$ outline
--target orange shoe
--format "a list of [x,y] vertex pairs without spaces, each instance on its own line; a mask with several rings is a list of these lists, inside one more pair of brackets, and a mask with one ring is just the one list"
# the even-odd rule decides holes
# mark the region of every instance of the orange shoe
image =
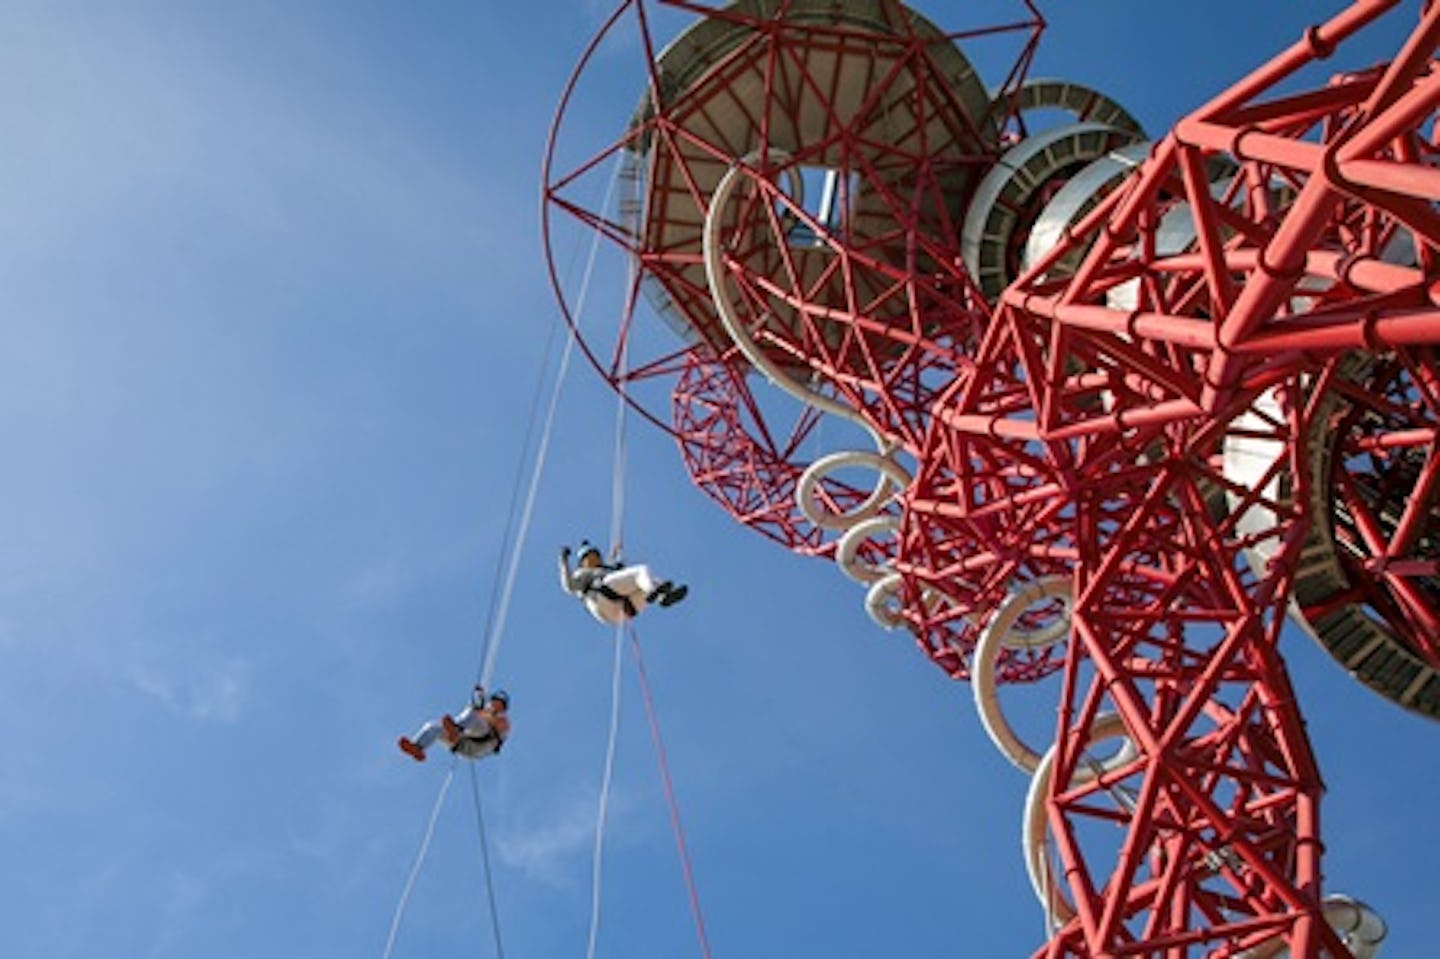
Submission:
[[398,745],[401,750],[418,762],[423,762],[426,758],[425,752],[419,745],[408,738],[401,736],[398,741]]
[[446,740],[452,745],[459,741],[462,735],[462,730],[451,716],[445,714],[441,719]]

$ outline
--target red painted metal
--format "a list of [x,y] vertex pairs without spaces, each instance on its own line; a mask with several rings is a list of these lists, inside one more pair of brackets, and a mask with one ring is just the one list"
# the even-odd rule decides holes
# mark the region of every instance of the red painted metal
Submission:
[[[796,505],[795,492],[802,470],[802,450],[814,440],[820,417],[811,409],[802,410],[785,432],[776,432],[775,414],[767,418],[750,389],[743,372],[720,358],[708,357],[698,350],[688,355],[686,365],[675,380],[672,396],[672,426],[683,461],[695,485],[741,522],[798,554],[833,555],[835,542],[823,539],[823,531],[806,520]],[[832,511],[848,511],[865,499],[869,491],[832,481],[822,488]]]
[[[1012,105],[1043,23],[1031,7],[1026,45],[993,110],[976,115],[947,85],[935,38],[891,0],[876,0],[871,24],[822,17],[817,4],[755,0],[724,9],[676,2],[735,30],[681,77],[650,37],[644,3],[628,3],[647,54],[648,93],[624,137],[558,174],[554,139],[546,168],[547,203],[615,242],[637,269],[619,331],[585,349],[604,376],[642,406],[633,385],[658,378],[671,397],[670,415],[644,408],[676,436],[691,478],[740,522],[803,554],[833,555],[836,544],[793,505],[818,415],[779,415],[751,389],[760,378],[727,330],[704,269],[702,233],[718,217],[720,283],[748,337],[785,379],[852,410],[914,475],[897,504],[893,543],[867,542],[861,555],[898,576],[897,617],[945,672],[962,679],[991,612],[1023,583],[1061,575],[1074,584],[1068,614],[1054,603],[1027,611],[1023,627],[1070,616],[1069,644],[1004,651],[997,678],[1024,682],[1061,669],[1061,695],[1044,810],[1053,857],[1055,932],[1035,956],[1349,956],[1321,914],[1320,776],[1278,645],[1288,603],[1317,545],[1332,552],[1347,587],[1305,607],[1312,622],[1351,608],[1440,670],[1440,226],[1435,115],[1440,103],[1440,5],[1430,5],[1395,60],[1296,91],[1296,72],[1328,57],[1395,3],[1359,0],[1180,122],[1137,171],[1074,224],[991,305],[963,265],[958,227],[978,180],[1025,127]],[[571,198],[571,186],[613,157],[644,157],[639,215],[629,224]],[[807,167],[835,171],[853,219],[827,221],[794,187]],[[690,339],[637,354],[643,284]],[[1112,723],[1136,749],[1135,758],[1087,779],[1092,731]],[[1258,483],[1227,473],[1227,445],[1239,440],[1275,454]],[[726,210],[708,210],[715,185],[732,169],[742,180]],[[833,509],[853,508],[868,490],[831,483],[823,488]],[[869,71],[860,100],[841,84],[844,70]],[[896,126],[879,122],[902,99],[913,105]]]
[[[1323,498],[1337,505],[1316,520],[1335,541],[1354,594],[1344,598],[1365,607],[1373,618],[1386,622],[1394,632],[1410,638],[1418,655],[1440,668],[1440,551],[1435,540],[1435,515],[1440,466],[1440,360],[1432,346],[1392,350],[1364,365],[1353,378],[1336,377],[1334,390],[1343,400],[1343,410],[1330,424],[1335,449]],[[1432,315],[1429,330],[1431,343],[1435,343],[1440,320]]]
[[[1221,956],[1286,947],[1293,956],[1346,955],[1320,914],[1319,776],[1277,645],[1291,582],[1309,531],[1309,444],[1329,423],[1308,423],[1346,348],[1363,346],[1378,354],[1371,370],[1352,385],[1332,474],[1346,520],[1337,531],[1373,609],[1436,664],[1435,353],[1440,323],[1431,294],[1436,231],[1428,209],[1440,192],[1418,159],[1431,153],[1430,126],[1440,95],[1427,74],[1440,7],[1426,14],[1405,59],[1304,96],[1265,101],[1273,85],[1379,13],[1383,4],[1358,4],[1179,126],[1129,184],[1097,207],[1064,244],[1008,289],[974,363],[937,404],[932,450],[956,451],[946,475],[983,460],[1021,476],[993,524],[1012,533],[1005,551],[1029,561],[1060,546],[1073,553],[1077,591],[1047,812],[1073,914],[1037,956],[1187,954],[1202,946]],[[1219,462],[1225,436],[1267,390],[1285,411],[1258,431],[1292,452],[1287,493],[1234,489]],[[1140,757],[1096,782],[1070,787],[1094,723],[1102,713],[1118,714]],[[1408,229],[1421,267],[1378,272],[1357,285],[1351,264],[1384,261],[1399,232]],[[1163,254],[1158,232],[1179,213],[1197,240],[1179,262]],[[1214,192],[1202,171],[1220,154],[1234,161],[1244,190]],[[1214,494],[1224,490],[1273,518],[1269,529],[1245,528]],[[1090,250],[1073,278],[1046,274],[1069,249],[1088,243]],[[1094,821],[1123,827],[1118,839],[1097,850],[1085,828]],[[1276,546],[1260,571],[1245,560],[1246,547],[1273,537]],[[1067,498],[1059,528],[1026,518]],[[947,500],[978,514],[970,493]]]
[[[566,89],[547,153],[545,231],[552,278],[567,322],[580,329],[579,310],[564,291],[553,243],[553,217],[563,213],[619,247],[635,270],[620,323],[580,338],[591,364],[650,420],[674,434],[694,483],[742,523],[800,553],[833,556],[836,542],[801,517],[792,500],[817,418],[810,412],[776,421],[750,390],[754,376],[717,318],[701,260],[701,231],[713,187],[730,165],[740,166],[742,182],[723,221],[723,264],[738,314],[771,361],[808,387],[849,406],[899,450],[914,451],[924,436],[927,412],[988,320],[990,310],[962,263],[958,221],[976,181],[999,157],[1006,129],[1023,125],[1007,102],[1023,81],[1044,23],[1032,6],[1014,23],[943,33],[916,23],[900,4],[879,0],[848,20],[812,3],[791,23],[782,2],[728,7],[676,4],[748,33],[728,45],[714,39],[713,63],[692,89],[674,90],[643,3],[624,3],[588,49]],[[647,54],[648,91],[624,135],[562,168],[559,132],[584,74],[601,43],[630,26]],[[934,51],[958,40],[1006,32],[1020,36],[1019,52],[993,109],[977,80],[969,81],[985,100],[977,114],[958,100]],[[919,602],[923,584],[906,574],[902,615],[915,623],[922,648],[953,676],[965,677],[976,625],[958,606]],[[809,170],[835,170],[854,215],[840,224],[821,223],[793,186]],[[596,182],[612,166],[643,187],[630,224],[607,211]],[[1030,679],[1059,667],[1054,651],[1008,652],[1000,660],[1004,678]],[[644,338],[646,294],[684,324],[686,340],[678,349],[673,337]],[[834,103],[839,63],[868,77],[864,92],[840,110]],[[868,492],[833,480],[823,487],[834,508],[851,508]],[[874,565],[892,561],[896,546],[869,542],[859,552]],[[747,82],[761,87],[741,99],[731,89]]]

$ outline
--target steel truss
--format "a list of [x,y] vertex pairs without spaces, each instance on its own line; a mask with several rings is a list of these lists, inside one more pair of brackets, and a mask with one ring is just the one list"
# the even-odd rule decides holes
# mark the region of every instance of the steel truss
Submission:
[[[1439,176],[1434,115],[1440,103],[1440,5],[1430,5],[1393,61],[1296,89],[1296,79],[1395,4],[1360,0],[1178,123],[1136,169],[1097,190],[1032,263],[1016,251],[1090,155],[1047,167],[1047,182],[1007,202],[1001,251],[1009,283],[992,303],[961,235],[1002,154],[1031,137],[1023,115],[1045,96],[1025,77],[1043,22],[1037,13],[1002,28],[945,34],[891,0],[840,7],[811,0],[749,0],[723,9],[677,2],[710,19],[661,53],[641,3],[621,6],[633,15],[647,56],[647,90],[623,137],[559,175],[553,141],[546,174],[548,204],[614,240],[637,269],[619,329],[586,344],[593,363],[619,389],[660,376],[672,397],[669,413],[645,411],[675,435],[693,481],[738,520],[798,552],[832,556],[867,585],[872,617],[907,630],[950,676],[970,678],[985,644],[985,681],[1028,681],[1061,671],[1055,744],[1034,761],[1026,833],[1030,874],[1054,932],[1034,956],[1346,957],[1354,945],[1335,930],[1322,890],[1319,773],[1278,643],[1290,611],[1368,683],[1410,708],[1440,712],[1440,586]],[[805,444],[828,413],[875,440],[850,458],[882,473],[874,488],[819,475]],[[1024,37],[1014,69],[993,101],[978,88],[954,41],[998,29]],[[632,170],[640,198],[629,221],[572,199],[576,184],[617,156]],[[1138,135],[1120,121],[1094,122],[1099,96],[1064,101],[1080,122],[1069,144],[1105,151]],[[647,298],[687,339],[639,357],[635,304]],[[759,394],[764,379],[806,404],[788,418]],[[834,200],[815,203],[817,176]]]

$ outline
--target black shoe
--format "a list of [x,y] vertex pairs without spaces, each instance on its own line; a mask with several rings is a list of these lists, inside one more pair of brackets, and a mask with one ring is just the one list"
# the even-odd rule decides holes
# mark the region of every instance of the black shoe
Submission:
[[660,583],[646,596],[646,603],[651,604],[658,602],[662,605],[665,605],[665,598],[674,588],[673,582],[668,580]]
[[660,599],[658,604],[662,607],[667,607],[672,606],[682,601],[688,593],[688,587],[684,585],[678,586],[671,586],[665,590],[664,594]]

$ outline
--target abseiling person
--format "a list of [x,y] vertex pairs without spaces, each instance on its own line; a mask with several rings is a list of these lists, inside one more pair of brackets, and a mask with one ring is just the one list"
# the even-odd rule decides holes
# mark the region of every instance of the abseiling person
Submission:
[[583,540],[577,551],[575,568],[571,567],[571,549],[563,547],[559,556],[559,572],[562,589],[580,599],[593,616],[602,623],[617,625],[634,618],[650,604],[668,608],[683,600],[688,593],[688,587],[668,580],[657,580],[645,564],[625,564],[617,560],[606,564],[599,548]]
[[478,685],[473,690],[470,703],[456,716],[445,715],[422,726],[413,739],[402,736],[398,741],[399,748],[417,761],[424,761],[428,749],[438,740],[454,753],[466,758],[477,759],[499,752],[508,736],[511,724],[508,714],[509,696],[501,689],[487,697],[483,688]]

